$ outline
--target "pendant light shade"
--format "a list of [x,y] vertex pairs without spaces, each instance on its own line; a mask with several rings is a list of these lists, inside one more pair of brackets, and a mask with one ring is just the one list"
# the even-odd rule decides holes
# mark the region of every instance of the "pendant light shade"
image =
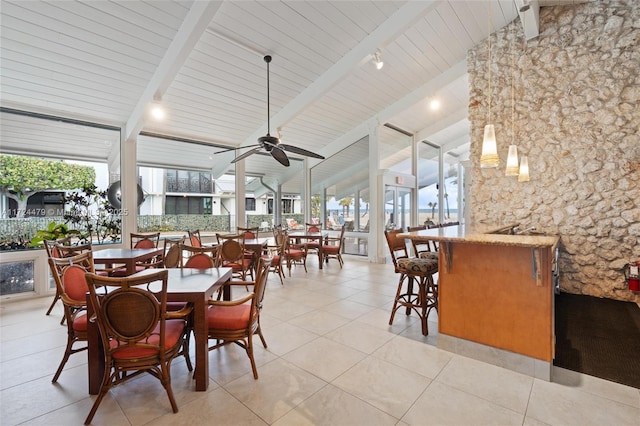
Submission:
[[506,169],[505,174],[507,176],[519,176],[519,170],[518,153],[517,146],[513,144],[509,146]]
[[529,175],[528,159],[527,156],[523,156],[520,162],[520,165],[518,179],[519,182],[525,182],[530,180]]
[[482,146],[482,152],[480,162],[481,168],[497,168],[499,164],[499,158],[497,152],[497,146],[496,142],[494,124],[487,124],[484,129],[484,136]]

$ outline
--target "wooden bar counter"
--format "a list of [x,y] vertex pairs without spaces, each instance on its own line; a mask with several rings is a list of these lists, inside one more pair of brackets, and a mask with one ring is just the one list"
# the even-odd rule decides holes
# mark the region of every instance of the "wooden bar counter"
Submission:
[[[438,346],[449,350],[453,347],[465,347],[464,351],[452,350],[470,356],[477,352],[484,357],[494,348],[509,351],[507,355],[501,354],[495,364],[513,364],[531,375],[549,380],[549,376],[554,355],[554,291],[552,279],[553,253],[560,238],[556,236],[532,235],[509,235],[475,232],[466,232],[464,226],[452,226],[399,234],[405,238],[418,241],[437,241],[439,245],[439,259]],[[531,372],[521,365],[531,360]],[[524,359],[515,359],[510,353],[522,355]],[[470,341],[482,346],[468,345]]]

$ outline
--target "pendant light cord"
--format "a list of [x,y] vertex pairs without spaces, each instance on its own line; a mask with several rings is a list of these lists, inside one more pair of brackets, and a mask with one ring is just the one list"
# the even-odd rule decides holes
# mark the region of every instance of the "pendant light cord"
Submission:
[[487,17],[488,15],[488,65],[489,69],[488,76],[489,101],[488,116],[488,123],[491,123],[492,115],[491,116],[492,92],[491,82],[492,76],[492,54],[491,49],[492,51],[491,40],[491,20],[490,16],[491,10],[491,5],[489,4]]
[[515,145],[515,88],[515,75],[516,71],[515,66],[515,58],[514,49],[516,33],[515,31],[516,23],[515,19],[512,25],[512,35],[510,49],[511,47],[511,61],[512,71],[511,84],[512,118],[512,145]]

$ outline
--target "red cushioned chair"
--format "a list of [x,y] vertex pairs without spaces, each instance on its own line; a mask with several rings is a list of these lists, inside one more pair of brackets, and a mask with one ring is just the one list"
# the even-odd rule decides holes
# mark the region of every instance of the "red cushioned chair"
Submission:
[[[186,319],[190,311],[167,312],[167,283],[168,271],[164,269],[150,269],[135,276],[117,278],[103,277],[90,273],[86,274],[91,302],[95,312],[105,353],[105,371],[99,393],[84,423],[89,424],[107,392],[114,386],[145,372],[149,373],[159,379],[165,389],[174,413],[179,411],[172,391],[170,373],[171,362],[180,352],[185,335]],[[107,292],[106,287],[115,288]]]
[[85,278],[86,272],[94,272],[92,252],[88,251],[74,256],[56,258],[51,256],[48,260],[51,270],[60,273],[54,273],[54,279],[63,304],[64,316],[67,327],[67,342],[64,355],[52,380],[53,384],[57,381],[70,355],[86,350],[87,346],[73,348],[74,344],[87,341],[86,295],[88,288]]
[[259,379],[253,353],[253,335],[258,334],[264,347],[267,347],[260,325],[260,313],[265,292],[267,275],[269,270],[269,260],[259,258],[255,282],[245,281],[230,281],[224,285],[244,285],[253,286],[253,291],[243,298],[231,301],[209,300],[207,315],[209,339],[215,339],[217,343],[208,349],[213,350],[228,344],[235,343],[245,349],[250,360],[252,368],[254,379]]
[[346,225],[342,225],[341,230],[339,237],[327,237],[324,244],[322,246],[322,251],[324,260],[327,264],[330,258],[338,259],[341,269],[344,263],[341,253],[344,240],[345,226]]
[[[145,249],[158,248],[160,239],[160,232],[156,232],[152,233],[130,233],[130,247],[133,249]],[[149,268],[157,268],[163,266],[163,256],[161,255],[145,261],[136,263],[136,273]],[[116,277],[127,276],[126,268],[122,267],[114,270],[110,275]]]
[[293,247],[290,243],[290,239],[285,230],[284,233],[285,244],[284,249],[284,260],[286,261],[290,278],[291,276],[291,266],[298,263],[303,265],[306,273],[307,271],[306,265],[306,261],[307,253],[305,245]]

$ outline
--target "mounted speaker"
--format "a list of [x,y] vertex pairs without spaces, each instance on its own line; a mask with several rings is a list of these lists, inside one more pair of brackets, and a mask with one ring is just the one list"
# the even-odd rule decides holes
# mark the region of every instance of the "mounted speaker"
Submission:
[[[122,207],[121,194],[121,181],[117,181],[112,183],[107,190],[107,198],[110,203],[114,208],[119,209]],[[141,205],[144,201],[144,194],[142,189],[140,185],[137,185],[137,206]]]

